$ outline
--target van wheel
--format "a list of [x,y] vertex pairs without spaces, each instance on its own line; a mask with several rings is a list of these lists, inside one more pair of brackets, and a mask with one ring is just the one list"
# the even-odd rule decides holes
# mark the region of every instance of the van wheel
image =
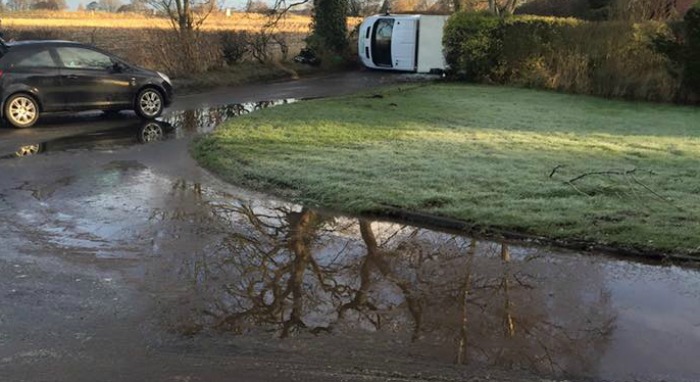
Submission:
[[141,117],[147,119],[154,119],[161,115],[163,110],[163,97],[159,91],[151,88],[146,88],[139,93],[136,99],[135,112]]
[[24,94],[17,94],[8,98],[5,104],[4,114],[7,121],[13,126],[17,128],[28,128],[35,124],[39,117],[39,108],[37,103],[32,96]]

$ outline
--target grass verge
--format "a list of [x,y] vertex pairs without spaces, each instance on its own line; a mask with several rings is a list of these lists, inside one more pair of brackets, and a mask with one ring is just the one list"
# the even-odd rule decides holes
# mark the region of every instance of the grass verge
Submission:
[[174,79],[174,85],[178,94],[196,93],[219,87],[233,86],[251,83],[270,81],[293,78],[297,76],[309,75],[323,73],[323,69],[306,65],[289,62],[274,64],[262,64],[255,62],[243,62],[232,66],[195,75],[191,77],[180,77]]
[[233,183],[279,195],[303,203],[327,207],[353,213],[381,213],[399,210],[458,219],[483,230],[506,230],[526,234],[616,247],[700,256],[700,108],[616,101],[524,89],[442,84],[423,87],[385,89],[379,94],[310,101],[265,110],[226,123],[213,134],[199,138],[191,150],[202,165]]

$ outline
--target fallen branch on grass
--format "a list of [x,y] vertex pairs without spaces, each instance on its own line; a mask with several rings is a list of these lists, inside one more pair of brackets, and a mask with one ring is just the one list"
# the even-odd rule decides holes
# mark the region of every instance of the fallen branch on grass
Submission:
[[[589,176],[598,175],[620,175],[625,176],[660,200],[669,204],[677,208],[672,202],[658,193],[635,177],[634,174],[639,172],[637,168],[635,168],[628,170],[618,170],[596,171],[584,173],[577,176],[565,182],[565,183],[573,188],[576,192],[589,197],[594,196],[584,191],[583,191],[574,185],[575,182]],[[559,168],[563,167],[563,165],[556,165],[550,174],[550,178],[554,175]],[[652,171],[643,171],[652,175],[656,174]]]
[[552,170],[549,175],[549,178],[552,178],[559,169],[564,167],[564,165],[556,165]]
[[573,183],[569,182],[566,182],[566,184],[567,184],[573,188],[574,190],[583,195],[588,197],[592,197],[594,196],[583,191],[576,187]]
[[629,175],[634,174],[637,170],[637,168],[634,168],[630,170],[617,170],[601,171],[597,171],[585,173],[578,176],[569,180],[568,183],[572,183],[576,181],[584,178],[588,176],[597,175]]

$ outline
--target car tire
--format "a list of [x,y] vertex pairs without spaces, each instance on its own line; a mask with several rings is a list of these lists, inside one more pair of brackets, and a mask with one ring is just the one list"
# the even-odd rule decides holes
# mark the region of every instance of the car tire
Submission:
[[164,107],[164,99],[161,92],[153,88],[145,88],[138,93],[135,103],[135,111],[138,116],[145,119],[154,119],[162,114]]
[[39,118],[39,106],[36,100],[28,94],[21,93],[10,96],[6,101],[4,108],[4,117],[10,125],[16,128],[27,128],[33,126]]

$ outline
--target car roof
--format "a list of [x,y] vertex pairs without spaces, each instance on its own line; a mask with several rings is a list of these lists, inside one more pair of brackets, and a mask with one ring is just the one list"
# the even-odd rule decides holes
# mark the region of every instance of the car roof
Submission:
[[6,42],[7,48],[20,47],[25,47],[32,46],[30,47],[45,46],[84,46],[86,45],[77,42],[58,40],[24,40],[22,41],[18,41]]

